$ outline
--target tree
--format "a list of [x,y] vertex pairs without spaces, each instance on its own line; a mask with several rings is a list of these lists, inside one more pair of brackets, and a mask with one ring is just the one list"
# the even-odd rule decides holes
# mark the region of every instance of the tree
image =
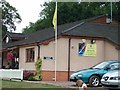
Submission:
[[[80,2],[82,3],[74,2],[59,2],[58,5],[58,19],[57,17],[58,21],[58,25],[59,25],[72,22],[81,20],[96,16],[108,14],[110,14],[110,3],[108,2]],[[49,27],[53,26],[52,23],[53,16],[55,8],[55,3],[53,2],[46,3],[46,1],[43,5],[44,9],[40,12],[40,16],[41,18],[35,23],[31,25],[28,25],[30,26],[23,29],[23,33],[31,33],[38,30]],[[118,19],[118,13],[117,15],[118,9],[118,3],[113,3],[113,17],[116,19]]]
[[1,17],[2,25],[2,29],[3,33],[4,33],[9,30],[16,30],[15,22],[16,23],[20,23],[22,19],[21,18],[15,7],[11,6],[9,3],[4,0],[1,0],[0,5],[1,3],[2,7],[0,7],[0,9],[2,12],[2,19]]

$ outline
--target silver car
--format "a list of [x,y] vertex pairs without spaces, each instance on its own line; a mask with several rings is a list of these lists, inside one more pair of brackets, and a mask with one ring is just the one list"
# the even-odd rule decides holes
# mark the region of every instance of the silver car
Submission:
[[120,70],[114,70],[109,72],[105,74],[104,74],[101,80],[102,85],[105,86],[119,86],[120,84]]

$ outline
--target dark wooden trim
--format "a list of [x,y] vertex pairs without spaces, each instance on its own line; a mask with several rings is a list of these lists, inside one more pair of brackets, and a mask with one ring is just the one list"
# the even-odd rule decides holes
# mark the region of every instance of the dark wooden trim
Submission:
[[30,62],[27,61],[25,62],[26,64],[31,63],[35,63],[35,61]]
[[[55,40],[55,38],[50,38],[52,39],[45,40],[41,42],[39,42],[39,45],[48,45],[50,42]],[[61,38],[61,36],[58,36],[57,39]]]
[[40,59],[40,45],[36,45],[38,46],[38,59]]
[[[29,48],[25,49],[25,53],[26,51],[25,55],[26,59],[25,62],[28,63],[34,63],[35,61],[35,48],[33,47],[31,48]],[[28,53],[27,51],[30,49],[33,49],[34,51],[34,57],[33,61],[28,61],[28,55],[27,57]]]
[[7,52],[7,51],[19,48],[18,46],[15,46],[10,48],[4,49],[1,51],[0,49],[0,52]]
[[[61,38],[69,38],[80,39],[84,39],[82,38],[86,39],[90,39],[91,41],[91,39],[100,40],[104,40],[104,38],[102,37],[92,37],[84,36],[80,36],[68,35],[61,35],[57,37],[58,39]],[[38,43],[41,45],[48,45],[50,42],[55,40],[56,39],[52,38],[51,39],[40,42]]]
[[38,44],[34,43],[29,44],[19,45],[19,48],[26,47],[36,46]]
[[[96,37],[82,36],[71,35],[67,35],[63,34],[65,35],[61,35],[57,37],[58,39],[61,38],[65,38],[78,39],[85,39],[92,40],[90,39],[101,40],[105,40],[105,38],[103,37]],[[27,43],[23,45],[19,45],[19,48],[24,47],[28,47],[40,45],[48,45],[50,42],[55,40],[54,36],[53,38],[50,38],[50,39],[39,42],[32,43],[28,44],[30,43],[27,44]],[[111,42],[110,40],[109,42]],[[5,49],[4,51],[6,51]],[[114,44],[115,44],[115,43],[114,42]],[[116,44],[116,46],[117,46],[117,45]]]
[[62,35],[63,38],[67,38],[78,39],[84,39],[82,38],[90,40],[88,39],[92,40],[91,39],[99,40],[103,40],[105,38],[101,37],[95,37],[83,36],[70,35]]
[[[61,35],[57,37],[58,39],[61,38],[71,38],[80,39],[84,38],[85,39],[89,39],[102,40],[105,38],[101,37],[91,37],[85,36],[81,36],[67,35]],[[34,43],[27,44],[21,45],[19,45],[20,49],[22,47],[27,47],[36,46],[37,44],[40,45],[48,45],[50,42],[55,40],[55,38],[50,38],[52,39],[45,40],[41,42],[36,43],[38,44]]]
[[1,68],[3,68],[3,53],[0,54],[2,54],[1,63]]
[[11,39],[10,35],[7,34],[6,33],[2,39],[3,42],[5,38],[8,37],[10,38],[8,39]]
[[3,50],[0,50],[0,53],[9,51],[6,49]]
[[27,60],[27,49],[25,49],[25,63],[29,62]]
[[70,60],[71,62],[70,58],[70,54],[71,50],[70,52],[71,46],[71,38],[69,38],[68,51],[68,81],[70,81]]

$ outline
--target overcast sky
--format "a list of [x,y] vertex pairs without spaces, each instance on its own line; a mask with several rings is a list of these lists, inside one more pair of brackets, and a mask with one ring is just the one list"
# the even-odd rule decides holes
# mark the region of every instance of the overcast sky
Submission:
[[14,7],[18,10],[18,12],[20,15],[22,19],[22,22],[21,23],[16,25],[17,27],[16,31],[14,32],[21,33],[22,32],[22,28],[24,28],[29,25],[29,22],[33,22],[34,23],[35,22],[40,18],[39,15],[40,12],[43,8],[40,7],[40,4],[42,4],[46,1],[48,0],[5,0],[8,2]]

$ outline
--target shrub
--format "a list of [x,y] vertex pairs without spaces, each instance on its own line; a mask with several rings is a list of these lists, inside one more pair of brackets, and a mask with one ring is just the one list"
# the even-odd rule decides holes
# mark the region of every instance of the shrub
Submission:
[[29,71],[24,71],[23,79],[26,80],[28,80],[29,77],[33,75],[33,72]]
[[42,59],[37,59],[37,61],[35,63],[36,73],[34,77],[32,77],[36,80],[42,80],[41,69],[42,63]]
[[35,80],[39,81],[42,80],[41,69],[42,64],[42,60],[41,59],[37,59],[37,61],[35,63],[36,72],[26,71],[24,71],[24,75],[23,79],[26,80],[35,81]]
[[34,75],[35,74],[31,73],[28,78],[29,81],[35,81],[34,76]]

